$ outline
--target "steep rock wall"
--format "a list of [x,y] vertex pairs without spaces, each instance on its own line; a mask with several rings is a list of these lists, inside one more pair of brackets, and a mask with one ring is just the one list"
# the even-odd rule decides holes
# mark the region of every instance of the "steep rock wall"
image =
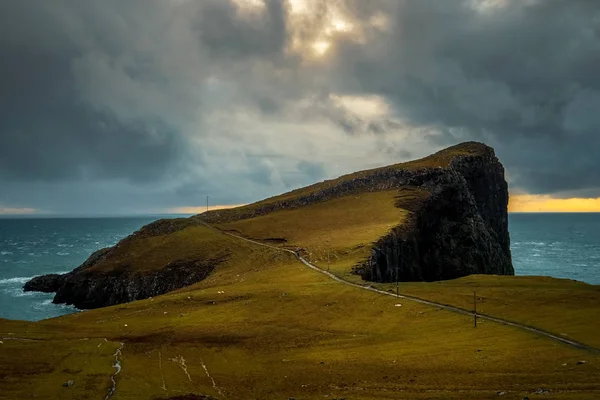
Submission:
[[489,147],[483,155],[458,157],[452,161],[449,169],[438,175],[431,175],[420,184],[432,194],[413,214],[409,223],[395,229],[376,243],[368,260],[356,270],[364,279],[383,282],[402,281],[431,281],[451,279],[472,274],[490,274],[513,275],[514,271],[511,260],[507,210],[508,191],[503,168]]
[[180,261],[173,261],[157,271],[133,272],[128,268],[119,268],[106,272],[93,270],[94,266],[103,259],[111,256],[111,248],[106,248],[93,253],[81,266],[66,274],[60,275],[55,274],[36,277],[25,284],[24,291],[56,292],[53,302],[73,305],[80,309],[90,309],[114,305],[156,296],[194,284],[206,278],[223,259],[214,260]]

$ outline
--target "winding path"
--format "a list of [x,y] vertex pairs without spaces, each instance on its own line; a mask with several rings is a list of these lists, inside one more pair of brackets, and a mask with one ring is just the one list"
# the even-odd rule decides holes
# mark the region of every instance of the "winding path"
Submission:
[[[400,298],[426,305],[432,306],[463,315],[473,316],[473,312],[469,310],[445,304],[435,302],[408,295],[399,294],[398,295],[368,286],[357,284],[343,279],[312,264],[294,251],[266,244],[224,231],[208,224],[204,223],[202,224],[221,233],[253,244],[273,249],[279,251],[290,253],[306,266],[340,283],[361,289],[396,298]],[[511,321],[485,314],[477,313],[477,318],[494,322],[526,330],[570,346],[596,354],[600,354],[600,349],[575,341],[564,338],[543,330],[516,322]]]

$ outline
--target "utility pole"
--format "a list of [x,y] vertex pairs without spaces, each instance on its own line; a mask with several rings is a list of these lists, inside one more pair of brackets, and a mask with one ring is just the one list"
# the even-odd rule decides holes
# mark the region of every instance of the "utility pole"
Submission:
[[206,211],[208,212],[209,197],[207,194],[206,199]]
[[474,303],[474,328],[478,327],[477,326],[477,303],[476,292],[474,291],[473,299]]
[[396,267],[396,296],[399,297],[399,269],[397,264]]

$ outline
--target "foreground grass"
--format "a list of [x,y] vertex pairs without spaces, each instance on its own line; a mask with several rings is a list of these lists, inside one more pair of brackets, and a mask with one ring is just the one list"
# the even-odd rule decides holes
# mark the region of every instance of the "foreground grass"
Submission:
[[[439,282],[402,282],[399,289],[400,293],[471,310],[473,309],[473,293],[476,292],[478,312],[501,317],[506,319],[542,329],[563,337],[581,342],[600,349],[600,325],[596,319],[600,314],[600,286],[591,285],[571,280],[546,277],[521,276],[517,277],[486,275],[474,275],[454,280]],[[373,285],[384,290],[395,290],[395,285],[385,284],[375,284]]]
[[[33,323],[0,321],[0,337],[39,339],[34,341],[4,340],[0,352],[0,398],[76,398],[103,399],[109,388],[115,349],[124,343],[115,399],[150,399],[174,397],[189,393],[208,394],[220,399],[315,399],[319,398],[376,399],[439,399],[446,398],[475,399],[498,398],[497,392],[506,392],[503,398],[586,399],[600,397],[600,357],[555,342],[518,329],[487,322],[474,329],[468,317],[342,285],[301,265],[291,255],[238,240],[205,228],[192,228],[210,248],[228,248],[230,256],[207,280],[188,288],[155,298]],[[534,308],[522,302],[521,313],[538,314]],[[508,281],[502,289],[515,296]],[[75,385],[66,389],[61,384],[72,379]],[[533,393],[539,389],[548,390],[544,396]]]

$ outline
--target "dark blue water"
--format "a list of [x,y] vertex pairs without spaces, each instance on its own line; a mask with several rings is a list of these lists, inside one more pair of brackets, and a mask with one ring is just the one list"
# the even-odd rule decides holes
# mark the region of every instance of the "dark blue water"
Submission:
[[[77,312],[72,307],[51,304],[53,294],[47,294],[21,291],[23,284],[34,275],[67,272],[78,266],[95,250],[112,245],[146,224],[159,218],[155,216],[128,218],[52,219],[0,219],[0,318],[36,320]],[[509,219],[513,260],[517,275],[542,275],[579,280],[593,284],[600,284],[600,214],[510,214]]]
[[160,217],[155,216],[118,218],[42,218],[0,219],[0,318],[36,320],[63,315],[77,311],[74,307],[52,304],[53,294],[21,291],[23,284],[34,276],[43,274],[68,272],[81,264],[93,252],[101,248],[114,245],[121,239]]
[[517,275],[539,275],[573,279],[593,284],[600,284],[600,213],[576,213],[538,214],[534,213],[528,214],[513,213],[509,215],[509,228],[511,236],[511,245],[514,268]]

